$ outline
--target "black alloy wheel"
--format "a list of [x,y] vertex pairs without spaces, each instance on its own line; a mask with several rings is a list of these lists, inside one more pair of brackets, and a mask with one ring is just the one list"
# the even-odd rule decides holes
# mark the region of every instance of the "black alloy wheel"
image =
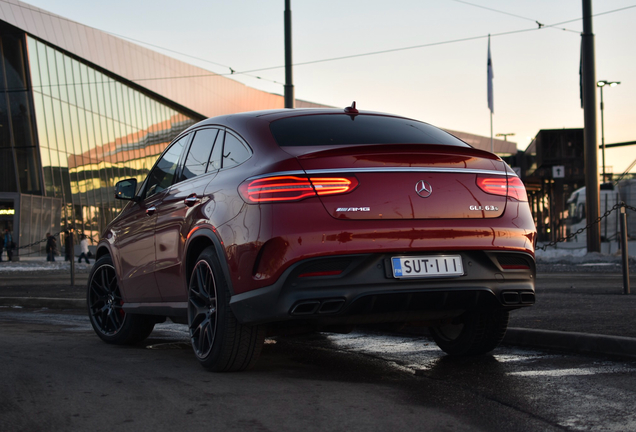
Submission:
[[231,296],[228,282],[223,271],[214,247],[210,246],[199,255],[190,276],[188,287],[188,323],[192,346],[195,354],[200,363],[207,369],[218,372],[240,371],[252,368],[258,359],[264,342],[265,330],[263,326],[253,326],[240,324],[234,315],[230,307]]
[[90,321],[94,330],[100,338],[106,342],[114,344],[134,344],[147,338],[151,333],[158,318],[126,313],[123,307],[124,301],[119,286],[116,272],[110,256],[106,255],[97,260],[91,272],[87,289],[87,304]]
[[507,329],[509,318],[509,312],[504,310],[490,310],[486,311],[470,311],[465,313],[451,322],[429,328],[431,335],[439,348],[451,356],[465,356],[485,354],[493,350],[500,344],[504,337]]
[[91,321],[98,329],[100,333],[106,336],[112,336],[118,333],[123,326],[126,314],[122,308],[123,302],[117,281],[115,269],[112,265],[103,263],[94,271],[88,286],[88,304]]
[[213,347],[217,328],[217,294],[215,278],[211,268],[207,261],[201,260],[197,262],[190,279],[188,305],[188,322],[192,345],[197,358],[204,359],[208,357]]

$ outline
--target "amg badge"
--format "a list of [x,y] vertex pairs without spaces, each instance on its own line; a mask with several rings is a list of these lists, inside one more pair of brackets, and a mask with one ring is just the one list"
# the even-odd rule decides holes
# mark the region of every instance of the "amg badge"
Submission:
[[370,207],[341,207],[336,209],[337,212],[368,212],[370,211]]

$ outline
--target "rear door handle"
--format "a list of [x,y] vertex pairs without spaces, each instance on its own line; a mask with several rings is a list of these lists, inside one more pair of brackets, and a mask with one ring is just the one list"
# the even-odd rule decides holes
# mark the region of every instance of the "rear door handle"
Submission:
[[156,209],[156,207],[152,206],[148,208],[147,207],[146,212],[147,216],[151,216],[155,213]]
[[192,194],[185,198],[184,202],[186,206],[191,207],[193,206],[200,201],[197,196],[196,194]]

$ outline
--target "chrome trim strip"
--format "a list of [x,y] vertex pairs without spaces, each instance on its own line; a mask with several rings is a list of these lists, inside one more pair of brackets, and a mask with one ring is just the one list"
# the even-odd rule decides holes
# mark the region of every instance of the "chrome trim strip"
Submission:
[[275,172],[254,176],[250,177],[246,180],[254,180],[273,176],[277,176],[298,175],[307,175],[305,171],[300,170],[296,170],[294,171],[287,171]]
[[475,169],[453,168],[416,167],[395,167],[389,168],[370,167],[366,168],[346,168],[328,169],[310,170],[304,171],[300,170],[292,171],[274,172],[255,176],[248,178],[249,181],[272,176],[289,175],[304,175],[327,174],[354,173],[394,172],[401,173],[409,172],[420,173],[448,173],[471,174],[481,174],[505,176],[514,174],[503,171]]

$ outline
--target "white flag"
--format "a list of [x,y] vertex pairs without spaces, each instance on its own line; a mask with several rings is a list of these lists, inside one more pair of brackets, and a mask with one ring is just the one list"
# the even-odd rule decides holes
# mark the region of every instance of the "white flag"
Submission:
[[488,44],[488,50],[487,73],[487,90],[488,106],[491,112],[494,113],[494,109],[493,86],[493,81],[494,75],[490,47],[490,37],[489,35]]

